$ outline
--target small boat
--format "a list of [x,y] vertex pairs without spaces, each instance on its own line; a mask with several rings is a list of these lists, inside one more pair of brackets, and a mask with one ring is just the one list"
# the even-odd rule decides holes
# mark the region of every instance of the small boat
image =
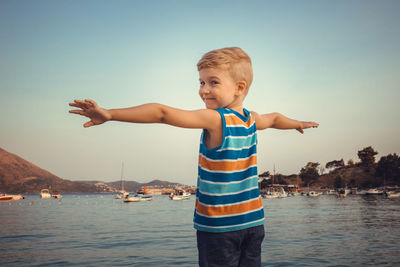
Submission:
[[336,190],[331,189],[325,192],[327,193],[324,194],[329,195],[336,195],[337,194]]
[[51,198],[51,195],[48,189],[42,189],[40,194],[41,198]]
[[129,197],[129,192],[125,191],[124,186],[124,164],[122,161],[121,174],[121,190],[117,192],[119,193],[116,195],[114,195],[114,199],[125,199],[128,195]]
[[307,196],[312,197],[316,197],[321,195],[322,193],[314,191],[309,191],[307,194]]
[[337,196],[343,198],[347,196],[349,193],[350,195],[351,190],[349,189],[344,188],[340,188],[339,190],[338,188],[337,195]]
[[114,195],[114,199],[123,199],[127,197],[128,195],[129,197],[129,192],[125,191],[126,190],[123,190],[119,191],[117,195]]
[[272,199],[279,198],[279,196],[278,192],[268,191],[267,193],[263,194],[262,193],[262,197],[268,199]]
[[178,189],[174,191],[176,192],[172,192],[169,197],[172,200],[189,200],[191,195],[191,193],[184,191],[186,190],[181,189]]
[[367,195],[365,194],[369,191],[365,190],[357,190],[359,189],[355,190],[355,192],[351,192],[354,194],[357,195]]
[[281,187],[277,189],[276,188],[272,189],[269,189],[266,193],[262,195],[263,198],[270,199],[280,198],[284,198],[288,197],[288,193],[286,193],[284,189]]
[[154,200],[153,196],[149,195],[137,194],[137,193],[132,196],[129,195],[129,194],[122,200],[125,202],[137,202],[150,201]]
[[364,194],[367,195],[383,195],[384,191],[383,193],[383,190],[380,190],[376,188],[372,188],[374,189],[370,189]]
[[387,197],[392,199],[395,198],[400,198],[400,191],[387,191],[386,193]]
[[23,199],[25,198],[21,195],[12,195],[4,194],[0,194],[0,202],[11,201]]
[[54,192],[52,195],[53,198],[60,199],[62,198],[61,194],[58,192]]

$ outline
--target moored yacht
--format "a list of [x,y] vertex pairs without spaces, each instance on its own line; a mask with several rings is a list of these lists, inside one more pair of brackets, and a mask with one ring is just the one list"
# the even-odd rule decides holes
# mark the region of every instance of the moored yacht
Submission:
[[384,191],[376,188],[372,188],[374,189],[370,189],[364,194],[367,195],[383,195]]
[[150,201],[154,200],[153,196],[149,195],[145,195],[136,193],[132,196],[129,194],[124,198],[123,199],[124,202],[137,202]]
[[180,189],[176,189],[174,193],[173,191],[169,196],[170,199],[173,200],[186,200],[190,199],[191,193],[184,191],[186,190]]
[[51,198],[51,195],[48,189],[42,189],[40,194],[41,198]]
[[14,195],[4,194],[0,194],[0,202],[6,201],[10,201],[24,199],[24,197],[23,196],[19,194],[20,195]]

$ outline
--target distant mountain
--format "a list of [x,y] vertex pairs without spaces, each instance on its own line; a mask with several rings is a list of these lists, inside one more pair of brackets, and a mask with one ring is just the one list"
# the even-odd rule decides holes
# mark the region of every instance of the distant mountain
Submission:
[[[62,179],[55,175],[29,162],[18,156],[0,148],[0,193],[39,193],[41,189],[47,188],[51,191],[58,191],[64,193],[88,193],[111,192],[117,192],[121,187],[121,182],[119,181],[107,183],[100,181],[73,181]],[[124,181],[124,189],[129,192],[135,192],[141,189],[145,184],[134,181]],[[146,184],[145,186],[158,187],[173,187],[178,186],[181,184],[166,182],[168,181],[154,180]]]
[[68,192],[96,192],[96,186],[82,182],[73,182],[68,180],[62,179],[55,175],[33,164],[14,154],[10,153],[5,150],[0,148],[0,192],[11,193],[39,193],[41,189],[48,188],[53,191]]

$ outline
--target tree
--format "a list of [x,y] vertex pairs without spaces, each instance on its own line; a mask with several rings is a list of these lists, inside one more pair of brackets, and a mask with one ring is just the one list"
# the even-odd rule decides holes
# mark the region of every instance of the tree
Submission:
[[351,167],[354,166],[354,161],[351,159],[349,159],[347,163],[347,165]]
[[361,161],[361,165],[368,166],[373,165],[375,162],[375,155],[379,154],[370,146],[358,151],[358,157],[359,157]]
[[339,175],[340,176],[336,176],[334,180],[334,187],[337,188],[343,188],[345,185],[342,177]]
[[378,165],[376,171],[376,175],[382,177],[387,180],[396,182],[400,182],[400,160],[399,156],[395,153],[393,154],[389,154],[386,156],[381,157],[381,158],[378,163]]
[[326,163],[325,167],[328,169],[333,168],[343,167],[344,165],[344,160],[342,159],[340,160],[334,160],[327,163]]
[[268,171],[267,171],[263,172],[264,173],[257,175],[260,177],[261,177],[265,178],[270,177],[270,172]]
[[321,164],[317,162],[308,162],[306,166],[302,168],[299,175],[301,178],[304,184],[304,185],[308,185],[316,180],[319,176],[317,168]]

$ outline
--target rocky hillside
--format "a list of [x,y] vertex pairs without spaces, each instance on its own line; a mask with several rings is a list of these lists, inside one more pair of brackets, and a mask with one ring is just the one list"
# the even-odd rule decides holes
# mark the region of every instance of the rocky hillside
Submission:
[[[58,191],[64,193],[85,193],[116,192],[120,189],[121,185],[120,181],[107,183],[100,181],[72,181],[61,178],[31,163],[18,156],[0,148],[0,193],[39,193],[41,189],[47,188],[51,191]],[[126,191],[135,192],[141,189],[144,184],[133,181],[125,181],[124,186]],[[167,187],[176,185],[178,184],[158,180],[154,180],[146,184],[149,186],[163,186]]]
[[62,179],[51,173],[33,164],[14,154],[8,152],[0,148],[0,192],[13,193],[39,193],[42,188],[49,188],[54,191],[67,192],[96,192],[96,186],[82,182],[73,182],[68,180]]

